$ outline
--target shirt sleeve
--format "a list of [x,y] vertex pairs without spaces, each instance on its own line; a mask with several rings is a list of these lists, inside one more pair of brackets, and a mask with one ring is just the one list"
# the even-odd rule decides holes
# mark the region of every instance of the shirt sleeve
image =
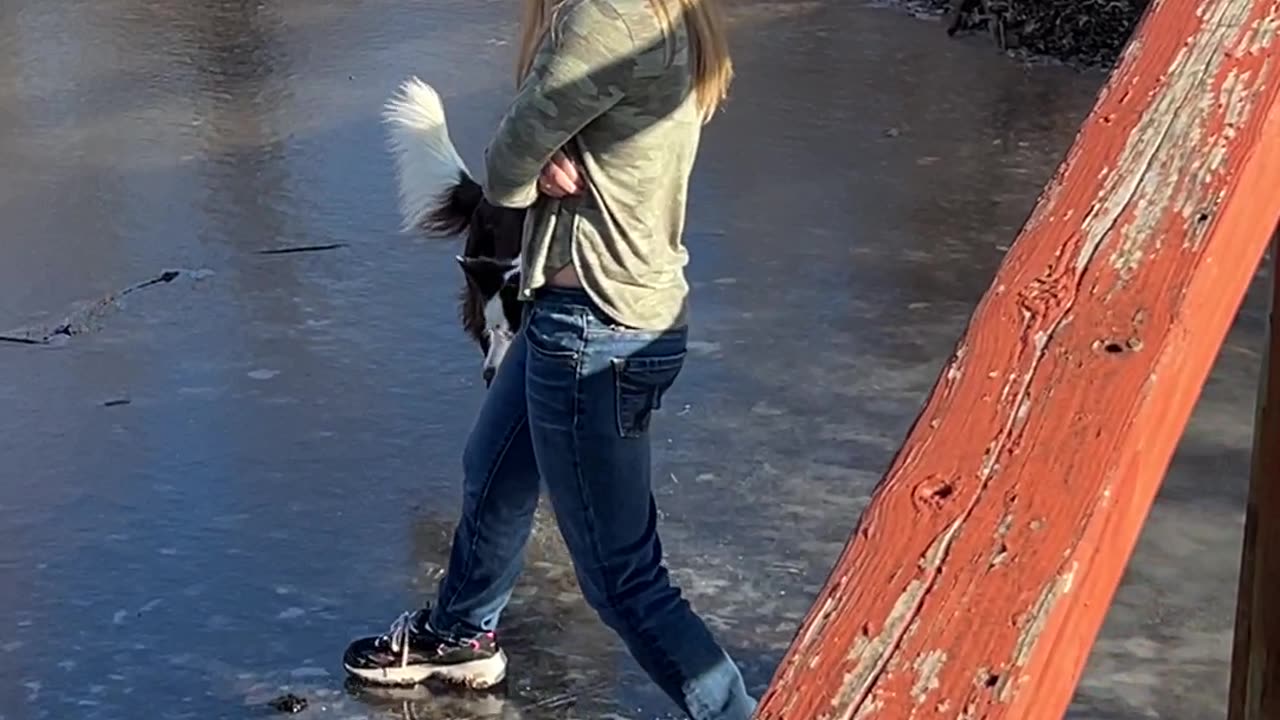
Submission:
[[566,5],[546,39],[550,52],[540,52],[523,84],[502,119],[485,153],[486,176],[483,192],[491,204],[502,207],[523,208],[532,205],[538,198],[537,182],[540,172],[553,154],[592,121],[618,102],[624,95],[636,65],[634,38],[624,19],[607,0],[584,0]]

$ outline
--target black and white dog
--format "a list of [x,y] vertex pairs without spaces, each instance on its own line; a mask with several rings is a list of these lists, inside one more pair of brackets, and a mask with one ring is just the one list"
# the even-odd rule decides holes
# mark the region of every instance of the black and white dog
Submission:
[[459,318],[464,329],[478,344],[484,356],[482,372],[486,386],[491,382],[521,323],[521,304],[517,298],[519,282],[519,259],[525,210],[495,207],[484,198],[481,186],[475,181],[450,139],[442,101],[434,88],[414,77],[405,81],[384,108],[397,172],[399,202],[404,232],[420,232],[429,236],[445,236],[466,233],[463,253],[457,257],[466,281],[459,297]]

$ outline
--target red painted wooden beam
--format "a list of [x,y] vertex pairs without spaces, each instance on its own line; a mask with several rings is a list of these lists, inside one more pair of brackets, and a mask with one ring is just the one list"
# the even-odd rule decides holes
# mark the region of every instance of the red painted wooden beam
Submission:
[[1063,715],[1183,429],[1280,213],[1280,0],[1155,0],[1057,173],[1041,196],[785,657],[756,717],[780,720],[843,718],[1054,718]]

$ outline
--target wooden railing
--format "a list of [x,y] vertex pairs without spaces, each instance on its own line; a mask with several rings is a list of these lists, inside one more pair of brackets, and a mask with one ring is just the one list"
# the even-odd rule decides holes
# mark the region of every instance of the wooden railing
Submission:
[[1280,234],[1278,230],[1272,250],[1272,285],[1268,343],[1265,350],[1260,383],[1250,488],[1246,507],[1243,548],[1238,597],[1228,720],[1280,720]]
[[[756,717],[774,720],[1052,718],[1063,716],[1180,436],[1280,216],[1280,0],[1155,0],[1052,181],[1047,185],[778,669]],[[1261,401],[1257,455],[1247,522],[1231,703],[1233,720],[1280,720],[1280,372],[1280,349],[1273,349]]]

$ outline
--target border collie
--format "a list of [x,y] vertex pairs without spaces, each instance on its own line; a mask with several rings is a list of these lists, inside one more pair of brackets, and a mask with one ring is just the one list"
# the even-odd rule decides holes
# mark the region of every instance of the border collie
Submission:
[[384,120],[389,125],[390,142],[395,161],[403,232],[419,232],[427,236],[465,235],[464,250],[457,258],[466,282],[459,295],[459,318],[464,329],[479,346],[484,356],[482,374],[487,388],[521,324],[521,304],[516,297],[519,284],[519,258],[525,210],[495,207],[484,198],[482,188],[474,179],[450,139],[442,101],[434,88],[415,77],[410,77],[384,107]]

